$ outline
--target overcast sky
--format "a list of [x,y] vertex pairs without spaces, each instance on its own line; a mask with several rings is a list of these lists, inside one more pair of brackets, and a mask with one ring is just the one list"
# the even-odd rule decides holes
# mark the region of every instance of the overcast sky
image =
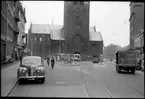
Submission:
[[[105,46],[110,44],[111,43],[117,44],[121,46],[125,46],[129,44],[129,25],[130,9],[129,2],[101,2],[94,1],[90,2],[90,26],[94,26],[95,25],[97,29],[101,32],[104,42],[104,44]],[[28,29],[31,22],[33,23],[42,24],[51,24],[52,22],[52,16],[53,18],[53,23],[59,25],[63,25],[63,21],[64,9],[64,1],[23,1],[23,6],[25,7],[26,11],[26,17],[27,21],[26,26],[26,34],[28,31]]]

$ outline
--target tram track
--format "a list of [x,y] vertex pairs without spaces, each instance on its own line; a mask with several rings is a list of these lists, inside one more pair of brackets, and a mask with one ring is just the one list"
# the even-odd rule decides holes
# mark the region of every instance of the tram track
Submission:
[[141,92],[129,85],[124,83],[123,79],[122,81],[119,82],[122,83],[126,86],[130,87],[130,88],[144,96],[144,93]]
[[[121,80],[117,82],[124,84],[123,85],[128,87],[140,94],[144,96],[144,93],[143,93],[138,90],[134,88],[130,85],[125,83],[124,80]],[[102,80],[101,82],[100,80],[100,84],[111,97],[112,98],[116,98],[112,95],[114,94],[110,91],[109,90],[105,85]],[[85,82],[86,82],[83,72],[82,73],[82,68],[80,67],[81,72],[84,78],[83,77],[84,81]],[[86,69],[90,72],[92,71],[89,71],[93,69],[89,69],[85,66]],[[98,83],[96,81],[88,81],[91,82]]]
[[[82,71],[82,68],[80,66],[80,70],[83,78],[83,82],[85,87],[85,91],[88,99],[89,97],[90,96],[87,88],[86,85],[87,80],[86,80],[84,75]],[[115,98],[112,93],[113,92],[110,92],[108,88],[104,85],[102,81],[100,81],[100,84],[103,88],[109,95],[111,98]],[[96,84],[96,81],[92,81],[90,82],[95,82]]]
[[[125,83],[125,81],[123,80],[122,80],[118,81],[118,82],[123,84],[128,87],[139,93],[144,96],[144,93],[141,92],[134,88],[130,85]],[[110,71],[113,72],[114,74],[114,71]]]

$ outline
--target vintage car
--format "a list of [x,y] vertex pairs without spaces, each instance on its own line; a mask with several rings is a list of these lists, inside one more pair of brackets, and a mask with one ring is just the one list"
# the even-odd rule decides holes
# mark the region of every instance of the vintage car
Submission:
[[116,70],[119,74],[121,71],[122,70],[124,70],[128,72],[131,71],[134,75],[136,68],[140,67],[139,66],[137,62],[137,52],[135,50],[129,49],[130,50],[125,50],[117,51],[116,56]]
[[37,80],[41,82],[42,83],[44,83],[45,79],[45,70],[43,60],[41,57],[37,56],[25,56],[24,58],[23,56],[22,63],[21,62],[20,66],[17,71],[17,76],[19,80],[19,82],[23,81],[24,79],[29,80]]

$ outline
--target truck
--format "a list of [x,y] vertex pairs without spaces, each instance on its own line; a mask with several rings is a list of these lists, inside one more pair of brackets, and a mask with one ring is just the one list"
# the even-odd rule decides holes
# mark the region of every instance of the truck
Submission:
[[137,59],[137,51],[132,49],[127,49],[129,50],[121,50],[116,52],[116,66],[115,64],[116,68],[116,70],[119,74],[122,70],[129,72],[131,71],[131,73],[135,74],[136,67],[137,69],[139,66]]

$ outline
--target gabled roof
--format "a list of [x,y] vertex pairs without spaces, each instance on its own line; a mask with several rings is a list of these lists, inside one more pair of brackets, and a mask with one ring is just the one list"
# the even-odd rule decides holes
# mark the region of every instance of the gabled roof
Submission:
[[61,33],[63,33],[61,31],[63,27],[62,25],[55,25],[51,26],[52,33],[50,35],[51,39],[54,40],[64,40],[64,38],[63,38]]
[[49,24],[31,24],[31,33],[37,33],[42,34],[40,33],[45,34],[50,34],[50,30],[51,28]]
[[95,25],[94,27],[90,27],[89,30],[89,41],[103,41],[101,34],[102,33],[98,30],[96,30]]
[[51,25],[51,29],[54,30],[61,30],[63,27],[63,25]]

